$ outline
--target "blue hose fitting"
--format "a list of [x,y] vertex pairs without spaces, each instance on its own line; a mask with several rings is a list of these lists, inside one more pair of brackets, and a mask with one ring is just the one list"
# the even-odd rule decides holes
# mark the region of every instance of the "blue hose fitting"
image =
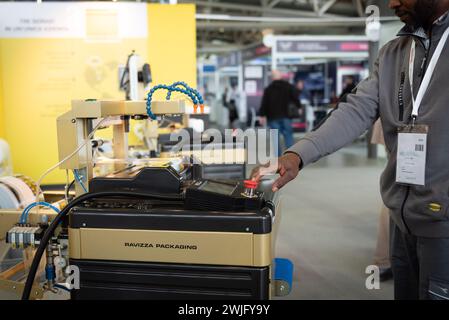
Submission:
[[45,268],[46,279],[49,281],[51,281],[55,280],[56,276],[55,273],[55,269],[54,265],[47,265]]

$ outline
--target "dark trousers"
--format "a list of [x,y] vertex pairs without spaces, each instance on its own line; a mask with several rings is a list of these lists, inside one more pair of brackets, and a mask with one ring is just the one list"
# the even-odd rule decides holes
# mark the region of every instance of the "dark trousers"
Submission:
[[401,232],[396,225],[392,222],[391,231],[391,256],[392,269],[394,277],[394,291],[395,299],[400,300],[416,300],[420,299],[443,300],[449,300],[449,238],[430,238],[418,237]]
[[282,148],[280,142],[280,136],[281,134],[284,138],[285,145],[286,149],[290,148],[294,143],[294,141],[292,123],[291,119],[287,118],[281,118],[283,119],[268,120],[268,127],[271,129],[277,129],[278,131],[278,156],[282,156]]

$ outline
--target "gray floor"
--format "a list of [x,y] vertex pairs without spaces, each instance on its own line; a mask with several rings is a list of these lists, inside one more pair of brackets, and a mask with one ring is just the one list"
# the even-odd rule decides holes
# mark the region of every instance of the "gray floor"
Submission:
[[295,264],[294,282],[291,294],[286,299],[392,299],[393,291],[392,281],[381,283],[381,290],[367,290],[365,286],[366,275],[365,270],[367,266],[372,264],[372,259],[376,242],[378,217],[380,212],[379,178],[384,164],[383,160],[370,161],[366,159],[366,151],[364,145],[353,145],[334,154],[303,170],[298,178],[285,187],[282,191],[284,207],[277,242],[276,256],[291,259]]

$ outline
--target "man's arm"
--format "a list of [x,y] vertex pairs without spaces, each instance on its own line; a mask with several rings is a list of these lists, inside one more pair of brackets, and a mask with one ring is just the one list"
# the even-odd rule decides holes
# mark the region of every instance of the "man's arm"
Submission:
[[276,162],[253,171],[252,176],[253,180],[259,180],[261,176],[277,172],[281,176],[274,183],[272,187],[273,191],[276,191],[295,178],[298,174],[301,168],[325,156],[334,152],[353,141],[369,128],[370,128],[378,117],[379,111],[379,77],[378,73],[379,67],[379,59],[377,59],[372,72],[370,76],[359,84],[356,92],[347,95],[347,101],[340,103],[338,107],[334,110],[325,122],[315,131],[310,133],[289,149]]
[[307,135],[291,148],[286,151],[295,153],[300,156],[303,167],[317,160],[338,150],[353,141],[370,128],[378,117],[379,101],[379,92],[378,59],[370,76],[364,80],[358,85],[355,93],[351,93],[346,96],[346,102],[341,102],[319,129]]

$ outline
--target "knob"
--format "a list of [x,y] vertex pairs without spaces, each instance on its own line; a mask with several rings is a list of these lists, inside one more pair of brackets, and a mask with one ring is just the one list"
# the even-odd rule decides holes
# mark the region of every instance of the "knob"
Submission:
[[256,190],[258,186],[258,182],[257,181],[249,180],[244,180],[244,188],[245,186],[244,196],[251,198],[255,197],[255,190]]

